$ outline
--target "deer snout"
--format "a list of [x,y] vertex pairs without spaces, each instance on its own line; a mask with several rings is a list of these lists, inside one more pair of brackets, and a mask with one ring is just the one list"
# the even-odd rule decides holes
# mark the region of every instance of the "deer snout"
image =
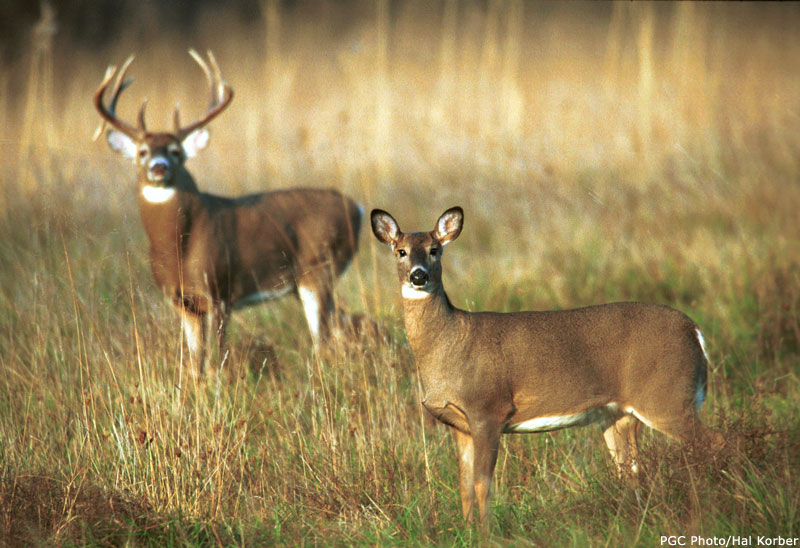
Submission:
[[167,178],[170,168],[169,162],[165,158],[156,157],[151,160],[148,165],[148,178],[152,182],[160,182]]
[[412,285],[418,287],[422,287],[426,285],[429,279],[428,271],[422,267],[416,267],[411,271],[409,279]]

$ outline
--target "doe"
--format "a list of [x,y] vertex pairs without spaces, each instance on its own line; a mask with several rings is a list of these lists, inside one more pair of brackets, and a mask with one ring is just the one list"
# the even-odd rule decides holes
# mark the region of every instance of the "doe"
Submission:
[[210,89],[210,104],[204,116],[189,125],[182,125],[176,108],[173,132],[150,132],[145,125],[145,102],[140,108],[136,126],[117,117],[115,110],[120,94],[132,82],[124,78],[133,56],[128,58],[119,72],[108,107],[103,102],[104,94],[117,73],[116,67],[110,66],[94,97],[94,105],[103,119],[97,136],[108,122],[112,127],[107,134],[107,141],[113,150],[132,160],[138,172],[138,202],[141,219],[149,239],[151,266],[156,282],[179,311],[185,335],[198,372],[202,372],[210,348],[215,339],[220,355],[224,356],[226,323],[232,309],[293,293],[301,299],[312,338],[316,343],[327,335],[333,306],[333,287],[337,278],[348,267],[356,251],[363,210],[357,203],[335,190],[297,188],[229,198],[201,192],[183,163],[208,145],[208,132],[204,127],[228,106],[233,96],[232,88],[222,79],[220,70],[212,53],[208,53],[210,65],[193,50],[189,51],[204,72]]
[[637,433],[642,423],[682,442],[696,441],[718,450],[724,443],[722,435],[702,425],[697,414],[707,392],[707,358],[700,329],[684,314],[666,306],[629,302],[558,311],[504,313],[463,311],[451,305],[442,283],[442,247],[459,237],[464,219],[460,206],[444,211],[431,232],[403,233],[390,213],[376,209],[371,212],[372,230],[377,239],[393,248],[402,292],[405,328],[421,379],[424,407],[437,419],[452,428],[459,456],[459,484],[463,516],[471,522],[476,501],[481,529],[487,531],[488,500],[501,434],[543,432],[598,422],[620,475],[636,475],[639,471],[637,460]]

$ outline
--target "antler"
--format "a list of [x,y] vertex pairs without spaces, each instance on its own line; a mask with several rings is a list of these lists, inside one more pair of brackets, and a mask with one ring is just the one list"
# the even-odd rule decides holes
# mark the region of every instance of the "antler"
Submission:
[[[138,128],[117,117],[115,111],[120,94],[132,83],[132,79],[125,79],[125,75],[134,58],[133,54],[126,59],[118,73],[116,66],[109,66],[102,82],[94,96],[94,104],[103,119],[95,133],[93,139],[95,140],[101,135],[107,123],[134,140],[147,131],[144,121],[145,101],[139,111]],[[103,104],[103,97],[108,86],[116,74],[117,78],[112,93],[112,97],[108,107]]]
[[[125,75],[135,56],[131,55],[123,64],[118,73],[116,66],[109,66],[103,80],[94,97],[94,104],[103,119],[94,135],[95,140],[99,137],[107,124],[136,140],[146,132],[145,115],[146,99],[140,108],[136,127],[115,116],[116,105],[120,95],[131,83],[132,79],[125,79]],[[208,123],[228,106],[233,96],[232,88],[222,78],[220,69],[212,52],[208,51],[210,66],[194,49],[190,49],[189,53],[200,66],[204,73],[210,88],[211,97],[208,111],[202,118],[185,127],[181,127],[178,109],[175,110],[174,117],[175,135],[181,141],[192,132]],[[107,108],[103,103],[103,97],[108,86],[117,74],[116,81],[112,91],[112,98]]]
[[185,127],[181,127],[177,106],[174,113],[174,124],[176,137],[181,141],[192,132],[208,123],[228,106],[233,96],[232,88],[222,78],[220,69],[212,52],[208,50],[208,56],[210,67],[194,49],[189,49],[189,53],[195,61],[199,64],[205,75],[210,88],[210,101],[208,110],[202,118]]

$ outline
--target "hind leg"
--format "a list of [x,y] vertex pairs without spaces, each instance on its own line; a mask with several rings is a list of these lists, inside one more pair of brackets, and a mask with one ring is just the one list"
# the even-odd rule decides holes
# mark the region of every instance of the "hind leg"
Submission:
[[228,348],[226,335],[229,316],[226,305],[222,303],[212,308],[206,315],[206,355],[209,359],[213,359],[215,350],[218,354],[214,363],[216,368],[227,367],[228,372],[231,371],[229,363]]
[[636,478],[641,470],[638,462],[638,447],[637,438],[641,423],[637,418],[631,415],[624,415],[604,429],[603,436],[616,466],[618,477]]
[[648,425],[672,438],[677,440],[684,444],[689,444],[699,448],[717,452],[725,446],[725,439],[722,434],[708,427],[701,422],[694,412],[677,417],[663,417],[648,418]]
[[329,328],[329,319],[333,309],[333,302],[332,293],[329,287],[324,284],[316,283],[309,281],[301,280],[298,284],[298,295],[301,301],[313,342],[316,347],[327,336]]

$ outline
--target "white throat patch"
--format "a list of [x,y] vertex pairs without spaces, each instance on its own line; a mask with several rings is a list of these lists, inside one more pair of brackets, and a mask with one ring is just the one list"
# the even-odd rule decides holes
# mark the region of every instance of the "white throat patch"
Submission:
[[147,185],[142,188],[141,193],[145,200],[150,203],[158,204],[166,202],[173,198],[176,192],[174,187],[164,187]]
[[402,294],[403,298],[408,299],[415,300],[424,299],[432,296],[434,294],[429,291],[424,289],[420,289],[407,282],[402,284]]

